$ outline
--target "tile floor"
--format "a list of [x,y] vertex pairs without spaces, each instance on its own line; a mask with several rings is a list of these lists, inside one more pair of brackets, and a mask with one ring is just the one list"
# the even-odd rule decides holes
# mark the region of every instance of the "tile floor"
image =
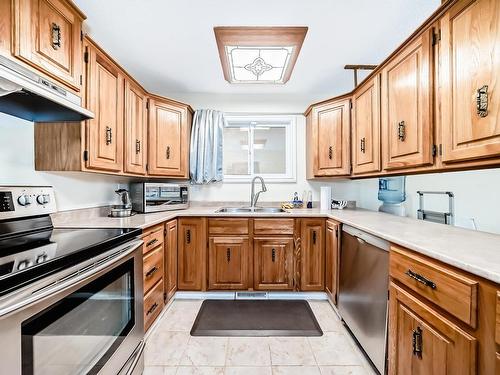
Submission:
[[202,302],[198,300],[175,300],[162,317],[147,339],[145,355],[145,367],[144,375],[297,375],[373,375],[374,373],[339,320],[332,308],[326,301],[309,301],[311,307],[324,333],[323,337],[272,337],[268,338],[254,337],[191,337],[189,333]]

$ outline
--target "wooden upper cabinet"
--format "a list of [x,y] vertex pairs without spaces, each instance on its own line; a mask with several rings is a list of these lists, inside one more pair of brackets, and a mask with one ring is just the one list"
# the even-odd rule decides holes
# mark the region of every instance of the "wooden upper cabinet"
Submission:
[[258,290],[271,290],[275,289],[282,290],[292,290],[294,287],[293,276],[294,278],[294,243],[293,238],[283,237],[265,237],[254,239],[254,243],[253,256],[254,262],[253,266],[254,270],[254,288]]
[[457,1],[440,20],[441,40],[439,44],[440,56],[440,88],[439,99],[441,106],[442,144],[442,162],[453,162],[500,156],[500,88],[498,84],[500,73],[500,8],[498,0]]
[[352,117],[353,139],[352,147],[353,169],[353,173],[357,174],[380,171],[381,167],[380,122],[380,95],[379,76],[377,75],[366,83],[356,89],[352,100],[353,104]]
[[205,268],[206,266],[206,254],[207,250],[206,233],[206,219],[202,218],[180,218],[178,222],[178,290],[189,290],[198,291],[206,288],[204,280],[206,276]]
[[432,30],[427,30],[403,49],[381,70],[381,116],[383,169],[401,169],[429,165],[433,163],[432,148],[433,144],[432,109]]
[[338,237],[340,224],[332,220],[326,220],[325,263],[325,289],[331,301],[336,303],[337,299],[339,268],[339,242]]
[[350,162],[350,99],[342,99],[313,106],[307,116],[307,128],[306,132],[308,153],[308,178],[328,176],[338,176],[349,175],[351,167]]
[[324,291],[325,262],[325,219],[301,219],[301,246],[300,251],[301,267],[300,278],[301,290],[306,291]]
[[65,84],[76,91],[80,91],[80,76],[82,72],[82,60],[81,56],[82,48],[81,31],[82,23],[85,17],[74,5],[71,1],[61,0],[14,0],[14,14],[13,53],[18,58]]
[[191,122],[191,114],[188,106],[154,97],[150,98],[149,113],[149,161],[148,174],[152,175],[185,178],[189,178],[189,141]]
[[248,237],[236,236],[231,237],[210,237],[208,261],[208,289],[248,289],[249,260],[249,241]]
[[389,316],[389,374],[405,375],[430,374],[436,375],[440,374],[469,375],[476,374],[477,356],[477,344],[476,339],[401,288],[391,282],[390,289]]
[[125,129],[124,152],[124,171],[128,173],[144,175],[146,173],[147,153],[147,98],[145,93],[138,85],[127,79],[125,82]]
[[124,89],[124,77],[122,71],[101,51],[87,42],[85,48],[88,55],[86,74],[86,100],[88,108],[95,114],[95,118],[87,121],[87,142],[88,158],[86,168],[117,172],[123,169]]

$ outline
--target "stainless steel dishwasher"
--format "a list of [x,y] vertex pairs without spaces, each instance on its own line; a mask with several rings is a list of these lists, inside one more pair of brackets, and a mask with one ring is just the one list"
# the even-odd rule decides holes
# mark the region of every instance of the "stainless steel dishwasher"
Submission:
[[352,227],[343,224],[341,243],[340,264],[340,277],[338,303],[338,310],[343,320],[370,359],[381,374],[386,373],[387,323],[388,283],[389,249],[389,242]]

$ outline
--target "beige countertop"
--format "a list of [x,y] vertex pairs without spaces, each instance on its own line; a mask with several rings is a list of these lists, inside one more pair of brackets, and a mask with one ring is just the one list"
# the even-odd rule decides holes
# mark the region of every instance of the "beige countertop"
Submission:
[[108,218],[109,208],[105,207],[61,212],[52,215],[53,222],[55,227],[124,228],[145,228],[178,217],[195,216],[218,217],[327,217],[352,226],[391,242],[452,265],[476,275],[500,284],[500,235],[470,230],[372,211],[360,209],[328,210],[323,212],[317,208],[309,209],[294,209],[284,213],[216,213],[217,209],[223,206],[234,206],[234,203],[202,204],[192,203],[190,209],[157,213],[141,214],[126,218]]

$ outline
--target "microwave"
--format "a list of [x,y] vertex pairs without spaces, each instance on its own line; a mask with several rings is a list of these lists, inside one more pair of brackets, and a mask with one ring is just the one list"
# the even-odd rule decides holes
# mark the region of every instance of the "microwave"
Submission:
[[146,213],[172,210],[187,209],[189,206],[189,190],[187,184],[164,183],[146,182],[142,182],[138,183],[131,183],[131,190],[132,209],[137,212]]

